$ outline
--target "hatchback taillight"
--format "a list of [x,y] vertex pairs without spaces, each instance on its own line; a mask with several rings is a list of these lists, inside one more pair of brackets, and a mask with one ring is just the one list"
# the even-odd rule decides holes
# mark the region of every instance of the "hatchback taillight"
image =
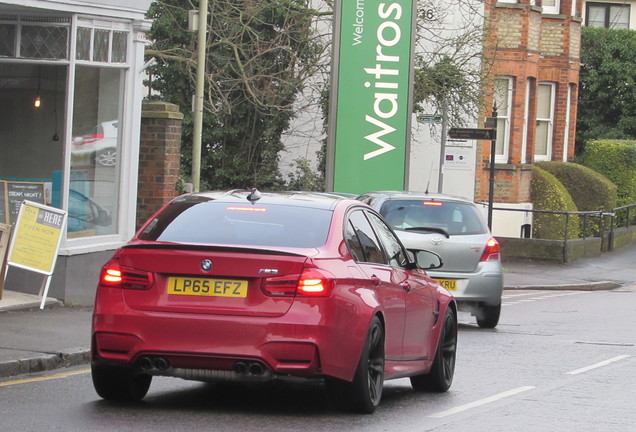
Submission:
[[117,288],[142,290],[147,289],[152,285],[153,281],[152,273],[124,267],[121,267],[117,261],[111,261],[105,265],[102,269],[100,277],[100,285]]
[[500,260],[500,246],[498,242],[495,238],[490,238],[487,242],[483,253],[479,261],[493,261]]
[[305,268],[301,274],[297,274],[273,277],[265,278],[263,285],[263,289],[266,295],[278,297],[290,297],[294,296],[317,297],[326,297],[330,295],[333,289],[334,283],[334,276],[327,271],[311,268]]

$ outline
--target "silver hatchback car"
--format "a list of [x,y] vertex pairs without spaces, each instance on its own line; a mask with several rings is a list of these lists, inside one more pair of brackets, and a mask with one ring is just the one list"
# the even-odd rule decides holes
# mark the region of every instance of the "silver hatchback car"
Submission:
[[394,230],[407,249],[427,249],[437,253],[443,258],[443,265],[439,270],[428,271],[429,275],[437,280],[446,288],[453,293],[461,310],[470,312],[476,319],[479,326],[483,328],[494,328],[499,323],[503,285],[503,273],[501,264],[499,243],[491,234],[478,208],[472,201],[462,198],[448,195],[417,192],[390,192],[370,192],[359,196],[358,200],[365,202],[381,213]]

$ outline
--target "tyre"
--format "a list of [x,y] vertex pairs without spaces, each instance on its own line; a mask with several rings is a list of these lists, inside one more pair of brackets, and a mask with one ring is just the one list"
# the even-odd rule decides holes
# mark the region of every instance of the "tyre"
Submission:
[[384,330],[379,319],[374,317],[370,325],[360,359],[352,382],[334,379],[327,381],[328,391],[332,400],[355,412],[369,414],[374,412],[380,402],[383,389],[385,360],[384,353]]
[[428,374],[415,376],[410,378],[412,387],[417,391],[425,391],[444,392],[449,389],[453,381],[456,359],[457,337],[457,331],[458,327],[456,314],[451,308],[447,308],[442,326],[440,337],[432,368]]
[[139,401],[146,395],[152,379],[151,375],[135,373],[132,369],[124,367],[118,366],[98,364],[93,363],[91,366],[92,379],[94,387],[98,395],[104,399],[108,400],[125,401]]
[[495,306],[488,306],[486,305],[478,307],[476,313],[476,317],[477,323],[480,328],[487,328],[491,329],[496,327],[498,323],[500,317],[501,307],[501,303]]

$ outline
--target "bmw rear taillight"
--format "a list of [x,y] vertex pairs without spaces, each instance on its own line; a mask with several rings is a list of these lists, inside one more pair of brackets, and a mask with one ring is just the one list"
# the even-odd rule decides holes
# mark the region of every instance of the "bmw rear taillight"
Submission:
[[153,281],[152,273],[124,267],[121,267],[117,261],[111,261],[102,268],[100,279],[100,285],[115,288],[143,290],[147,289],[152,285]]
[[490,238],[487,242],[483,253],[479,261],[493,261],[500,260],[500,246],[498,242],[495,238]]
[[270,296],[294,296],[296,292],[296,288],[300,278],[300,274],[295,274],[293,275],[289,275],[277,277],[269,277],[264,280],[263,288],[265,293]]
[[307,268],[300,274],[289,275],[265,278],[263,285],[263,289],[266,295],[277,297],[291,297],[295,296],[312,297],[326,297],[330,295],[334,286],[334,276],[328,272],[323,270],[312,268]]

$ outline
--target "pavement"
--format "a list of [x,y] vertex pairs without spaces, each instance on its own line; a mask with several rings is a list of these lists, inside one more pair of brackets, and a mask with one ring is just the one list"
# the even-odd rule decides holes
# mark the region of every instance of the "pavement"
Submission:
[[[59,299],[46,298],[44,309],[40,309],[41,299],[36,295],[26,294],[5,289],[0,300],[0,379],[17,375],[47,371],[55,369],[88,364],[90,349],[90,335],[92,308],[64,305]],[[607,290],[622,287],[636,286],[636,242],[616,251],[604,253],[598,257],[582,259],[565,265],[530,262],[503,262],[505,290],[529,289],[536,290]]]

